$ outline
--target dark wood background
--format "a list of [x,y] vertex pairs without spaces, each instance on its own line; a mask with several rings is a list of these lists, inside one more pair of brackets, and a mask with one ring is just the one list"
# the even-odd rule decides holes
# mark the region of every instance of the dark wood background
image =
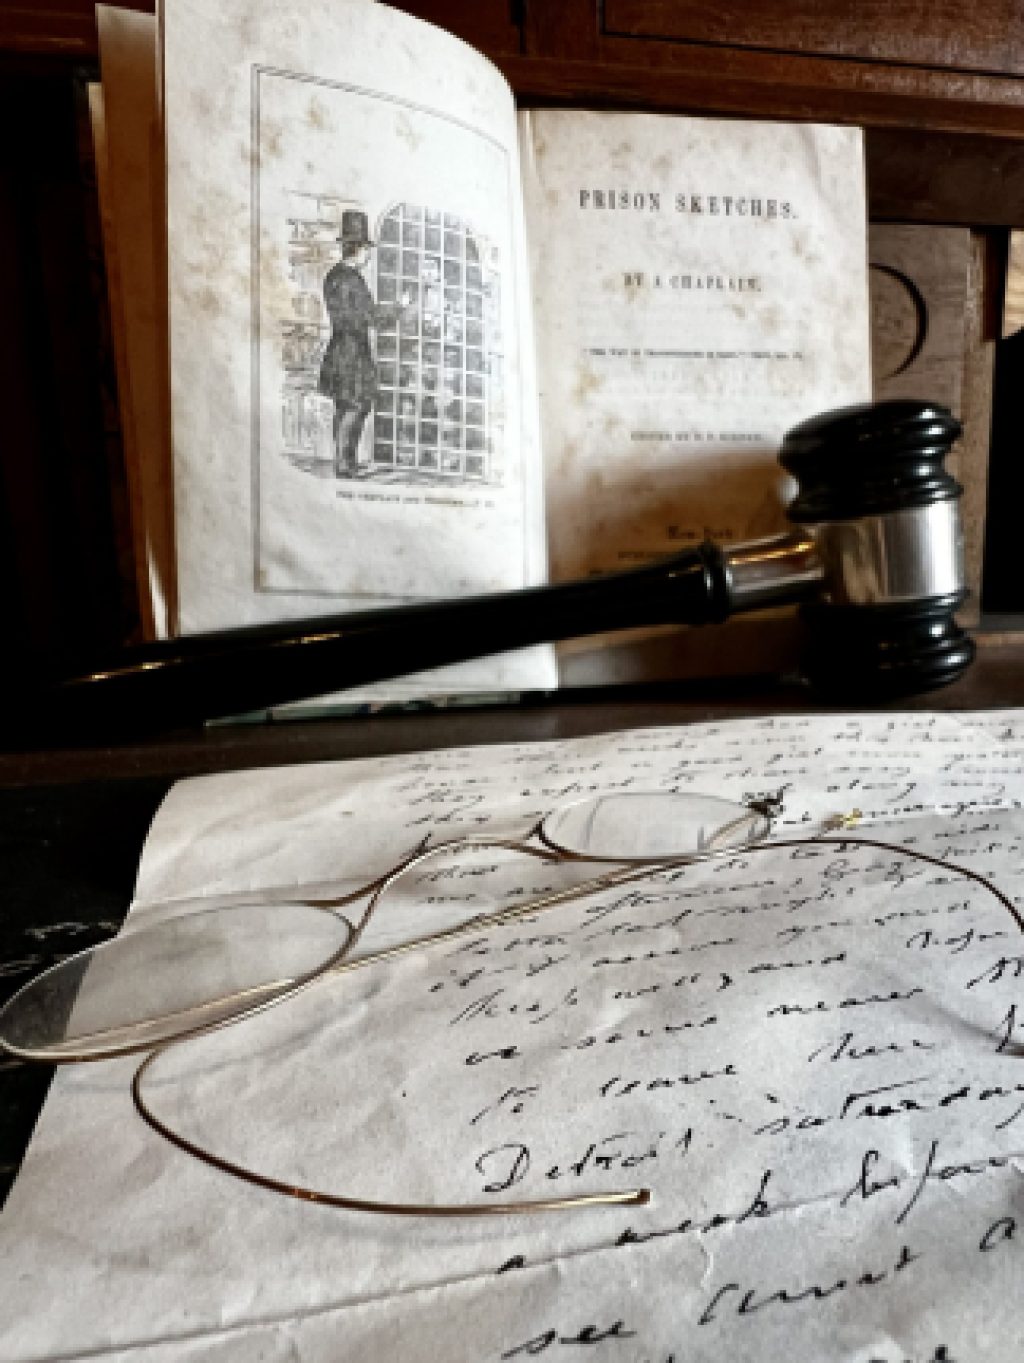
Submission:
[[[495,60],[524,104],[608,107],[835,121],[865,126],[871,218],[996,228],[1024,226],[1024,0],[891,0],[613,0],[408,0],[399,7],[454,31]],[[99,71],[94,6],[87,0],[0,0],[0,565],[4,586],[3,636],[13,653],[39,658],[57,644],[77,651],[131,640],[139,631],[85,89]],[[1002,471],[1000,506],[1013,505],[1021,481],[1013,468]]]

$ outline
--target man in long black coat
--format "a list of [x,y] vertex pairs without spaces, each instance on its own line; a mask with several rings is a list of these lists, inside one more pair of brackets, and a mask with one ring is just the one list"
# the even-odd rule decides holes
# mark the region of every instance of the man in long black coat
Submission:
[[370,335],[371,329],[398,316],[403,305],[377,305],[361,271],[365,269],[373,243],[369,239],[367,214],[347,209],[342,216],[341,243],[343,259],[328,272],[324,282],[324,298],[332,333],[320,367],[318,391],[334,400],[335,475],[340,477],[355,470],[357,447],[379,386]]

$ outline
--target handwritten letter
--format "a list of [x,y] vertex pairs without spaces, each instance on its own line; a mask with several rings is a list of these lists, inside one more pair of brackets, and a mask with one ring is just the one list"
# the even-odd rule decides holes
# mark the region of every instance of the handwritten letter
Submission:
[[[145,1347],[141,1356],[202,1358],[613,1359],[822,1359],[926,1363],[1019,1358],[1023,1331],[1015,1310],[1024,1216],[1019,1174],[1024,1142],[1024,939],[1007,909],[961,865],[1016,897],[1024,827],[1008,717],[984,726],[924,715],[771,720],[203,779],[178,787],[158,816],[140,875],[137,921],[209,903],[369,880],[425,835],[526,833],[544,811],[596,789],[699,789],[736,798],[783,790],[785,812],[776,840],[819,835],[829,817],[859,808],[862,821],[834,842],[771,847],[658,873],[383,963],[327,978],[287,1004],[169,1051],[154,1068],[149,1094],[156,1112],[195,1142],[279,1180],[358,1197],[431,1203],[507,1202],[648,1187],[650,1205],[455,1222],[363,1216],[281,1199],[194,1163],[136,1123],[127,1096],[131,1060],[61,1075],[9,1207],[11,1225],[34,1228],[4,1255],[26,1278],[17,1356]],[[386,897],[362,951],[583,879],[594,867],[553,867],[520,853],[485,849],[433,858]],[[43,1306],[42,1256],[59,1254],[68,1304]],[[75,1179],[76,1206],[56,1193]]]

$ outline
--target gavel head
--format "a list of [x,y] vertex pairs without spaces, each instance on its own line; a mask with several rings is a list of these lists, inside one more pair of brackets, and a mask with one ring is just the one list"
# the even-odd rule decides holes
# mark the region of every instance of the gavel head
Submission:
[[963,490],[942,464],[962,428],[944,407],[923,401],[897,400],[846,408],[821,415],[792,429],[785,438],[779,460],[799,485],[788,511],[789,517],[814,540],[823,575],[818,599],[803,606],[807,640],[803,667],[810,681],[828,692],[875,699],[943,686],[962,674],[974,656],[974,645],[955,622],[954,612],[966,598],[959,499]]

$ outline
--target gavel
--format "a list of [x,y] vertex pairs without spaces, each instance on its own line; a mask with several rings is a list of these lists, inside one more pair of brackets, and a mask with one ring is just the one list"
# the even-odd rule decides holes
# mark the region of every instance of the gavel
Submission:
[[901,400],[843,408],[806,421],[787,433],[778,458],[799,489],[787,509],[790,531],[742,544],[700,546],[631,570],[555,585],[227,630],[146,644],[36,682],[20,697],[6,701],[12,724],[62,736],[102,737],[164,729],[261,708],[479,656],[553,640],[651,625],[713,623],[758,610],[800,603],[806,640],[800,667],[810,683],[832,697],[870,702],[942,686],[960,676],[974,657],[974,646],[953,618],[966,596],[959,500],[963,489],[942,465],[962,427],[946,408],[929,402]]

